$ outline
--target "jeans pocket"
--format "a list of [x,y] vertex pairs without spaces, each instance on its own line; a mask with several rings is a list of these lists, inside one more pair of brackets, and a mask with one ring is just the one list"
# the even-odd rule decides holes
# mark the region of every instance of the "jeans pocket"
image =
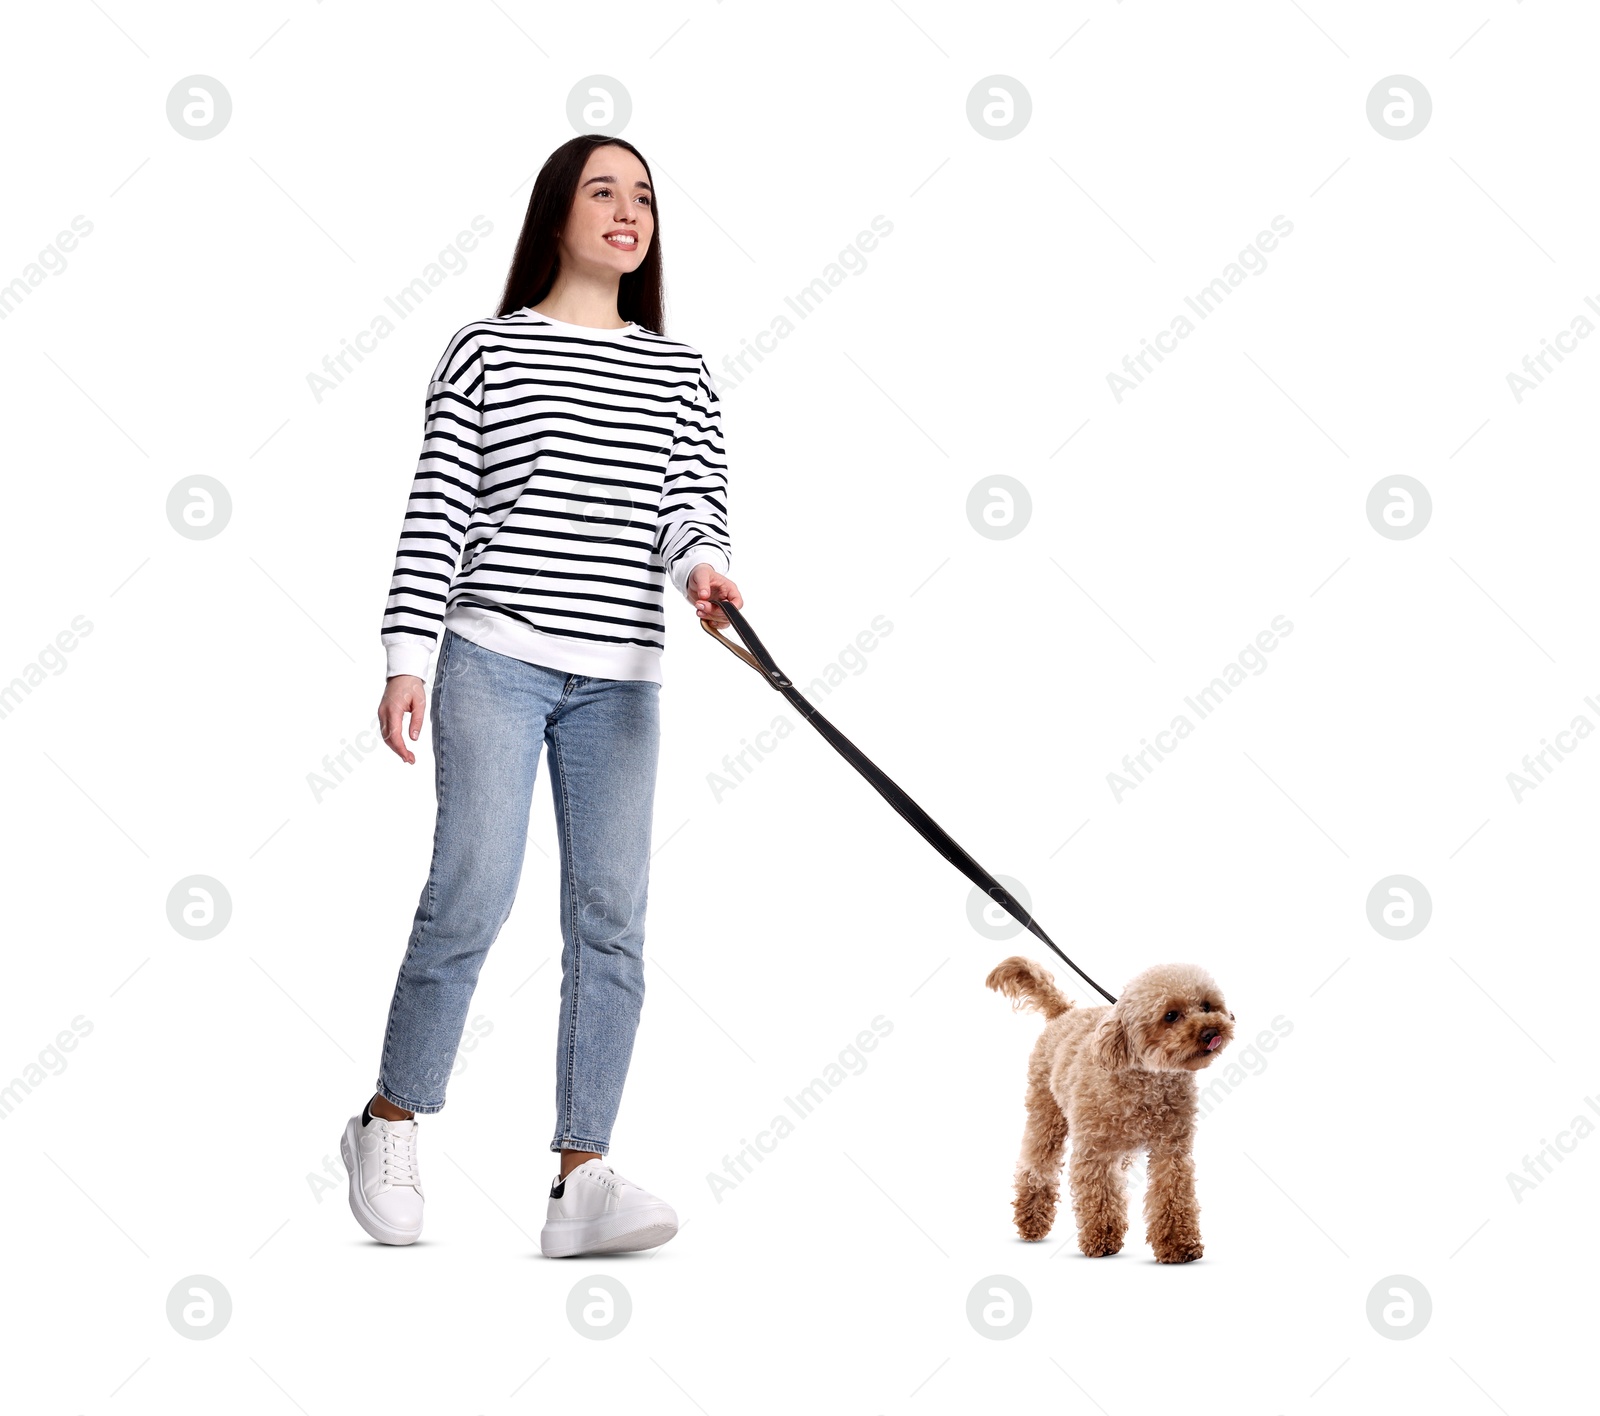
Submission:
[[451,629],[443,627],[435,674],[435,693],[450,674],[451,651],[455,642],[461,637]]

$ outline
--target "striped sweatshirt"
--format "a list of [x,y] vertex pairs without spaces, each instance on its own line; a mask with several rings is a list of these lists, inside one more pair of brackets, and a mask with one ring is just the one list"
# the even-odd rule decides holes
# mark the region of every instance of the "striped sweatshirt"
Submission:
[[388,673],[426,677],[445,627],[497,652],[556,669],[601,678],[661,681],[666,582],[681,595],[692,567],[703,562],[727,574],[731,551],[726,514],[726,471],[719,400],[702,353],[631,322],[615,331],[559,322],[527,308],[470,323],[451,336],[428,385],[421,454],[404,516],[381,631]]

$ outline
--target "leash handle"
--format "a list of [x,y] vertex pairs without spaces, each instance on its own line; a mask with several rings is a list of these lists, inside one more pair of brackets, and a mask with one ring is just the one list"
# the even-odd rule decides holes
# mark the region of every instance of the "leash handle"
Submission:
[[714,604],[724,613],[750,650],[726,638],[709,620],[700,619],[700,627],[778,689],[791,683],[778,667],[739,610],[726,600],[715,600]]
[[809,723],[946,859],[1047,946],[1082,979],[1111,1004],[1117,999],[1076,965],[1047,935],[1026,909],[911,798],[798,692],[739,610],[727,600],[713,600],[744,641],[743,647],[727,638],[707,620],[700,620],[702,628],[759,674],[805,716]]

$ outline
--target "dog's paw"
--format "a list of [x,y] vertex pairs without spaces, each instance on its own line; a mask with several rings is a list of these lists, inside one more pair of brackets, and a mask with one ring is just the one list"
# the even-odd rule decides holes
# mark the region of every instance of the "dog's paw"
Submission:
[[1037,1241],[1046,1238],[1052,1229],[1056,1216],[1058,1201],[1058,1190],[1053,1184],[1019,1182],[1016,1195],[1013,1203],[1014,1219],[1020,1237],[1026,1241]]
[[1108,1228],[1098,1227],[1091,1230],[1079,1230],[1079,1248],[1086,1256],[1097,1257],[1113,1255],[1119,1252],[1123,1246],[1124,1232]]
[[1204,1247],[1199,1237],[1184,1241],[1171,1241],[1154,1246],[1157,1261],[1163,1263],[1184,1263],[1193,1261],[1203,1257]]

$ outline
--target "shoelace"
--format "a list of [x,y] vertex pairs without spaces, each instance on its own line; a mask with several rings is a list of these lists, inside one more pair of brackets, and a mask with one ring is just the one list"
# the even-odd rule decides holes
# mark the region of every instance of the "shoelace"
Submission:
[[395,1125],[384,1125],[381,1159],[384,1183],[393,1186],[420,1186],[416,1149],[416,1131],[414,1127],[402,1133]]
[[608,1166],[606,1167],[608,1174],[598,1177],[615,1191],[620,1191],[627,1188],[638,1190],[644,1193],[642,1188]]
[[597,1167],[591,1167],[587,1173],[587,1177],[590,1181],[610,1189],[616,1189],[616,1182],[619,1178],[608,1166],[604,1169]]
[[596,1182],[615,1192],[625,1187],[640,1188],[615,1171],[612,1167],[606,1165],[603,1169],[596,1167],[589,1170],[589,1177]]

